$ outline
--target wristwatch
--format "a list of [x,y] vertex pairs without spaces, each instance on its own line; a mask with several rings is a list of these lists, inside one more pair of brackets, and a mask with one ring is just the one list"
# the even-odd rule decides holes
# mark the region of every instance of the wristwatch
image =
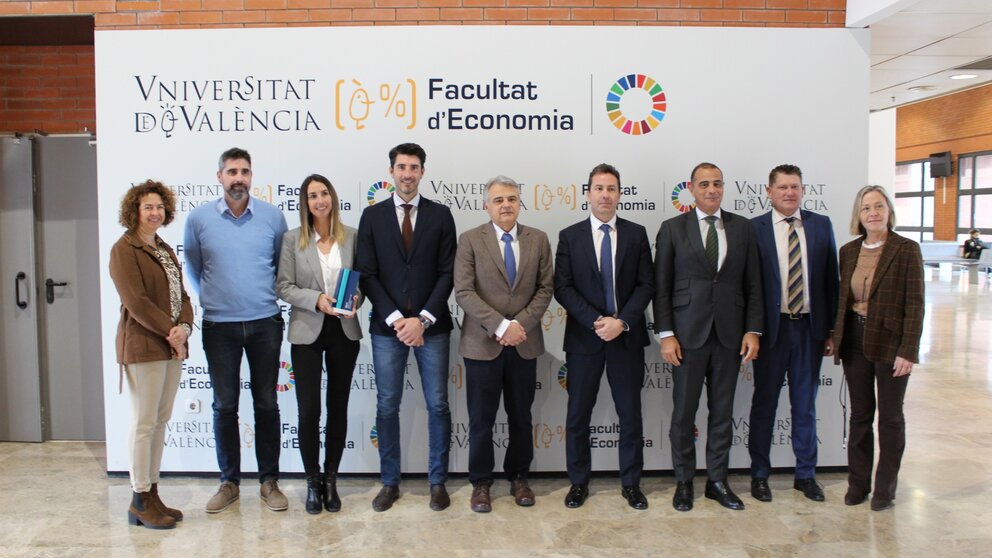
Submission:
[[418,319],[422,326],[424,330],[425,330],[432,325],[432,324],[431,320],[422,315],[421,314],[418,318]]

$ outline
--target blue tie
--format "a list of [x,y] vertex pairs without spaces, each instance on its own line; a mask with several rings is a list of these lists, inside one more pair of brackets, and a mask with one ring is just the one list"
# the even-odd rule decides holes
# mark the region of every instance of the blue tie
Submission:
[[606,314],[613,317],[616,313],[614,286],[612,251],[612,244],[610,236],[610,225],[604,223],[600,228],[604,234],[601,246],[601,258],[600,267],[606,304]]
[[512,246],[513,237],[508,233],[503,233],[501,240],[504,242],[504,260],[505,268],[509,284],[511,288],[514,285],[516,276],[516,265],[515,258]]

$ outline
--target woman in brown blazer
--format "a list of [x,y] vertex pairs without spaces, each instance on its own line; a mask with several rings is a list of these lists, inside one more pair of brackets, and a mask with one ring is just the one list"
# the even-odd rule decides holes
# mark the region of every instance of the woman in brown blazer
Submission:
[[133,493],[128,512],[128,523],[154,529],[171,529],[183,518],[182,512],[164,505],[157,494],[166,423],[170,419],[181,373],[181,363],[188,355],[187,341],[193,317],[193,311],[183,285],[180,266],[172,249],[155,233],[159,227],[169,224],[174,218],[175,206],[174,195],[161,183],[150,180],[129,189],[122,200],[119,219],[127,230],[111,249],[110,273],[121,300],[121,314],[116,341],[118,362],[127,381],[131,401],[132,415],[129,433],[130,475]]
[[919,361],[919,348],[924,310],[923,266],[919,244],[893,233],[895,222],[894,207],[886,191],[881,186],[866,186],[856,194],[850,231],[860,237],[841,247],[839,255],[841,281],[838,312],[832,340],[839,349],[835,360],[842,361],[851,401],[850,436],[848,445],[849,483],[844,504],[857,505],[865,501],[872,489],[871,474],[874,457],[873,424],[877,407],[878,412],[879,461],[876,469],[871,509],[877,511],[893,508],[899,470],[905,444],[904,396],[913,364]]

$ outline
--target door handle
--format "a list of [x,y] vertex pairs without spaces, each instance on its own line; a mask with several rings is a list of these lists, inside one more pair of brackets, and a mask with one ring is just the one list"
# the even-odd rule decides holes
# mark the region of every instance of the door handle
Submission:
[[68,282],[57,282],[49,278],[45,281],[46,291],[46,299],[49,304],[53,303],[55,299],[54,288],[57,287],[63,287],[68,285]]
[[21,282],[26,280],[27,276],[25,272],[18,272],[15,277],[15,299],[17,306],[21,309],[26,309],[28,305],[27,301],[22,299],[21,294],[20,288]]

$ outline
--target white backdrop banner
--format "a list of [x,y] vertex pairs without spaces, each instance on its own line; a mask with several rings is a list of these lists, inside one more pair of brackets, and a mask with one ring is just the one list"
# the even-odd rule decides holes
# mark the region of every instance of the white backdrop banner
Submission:
[[[110,248],[123,232],[116,220],[121,197],[130,185],[151,178],[165,182],[177,195],[177,217],[161,234],[182,255],[182,230],[190,210],[222,196],[215,175],[220,152],[237,145],[253,154],[253,196],[282,207],[291,229],[298,226],[298,189],[303,178],[314,171],[330,178],[339,193],[343,220],[356,227],[362,210],[390,194],[387,151],[401,142],[419,142],[428,152],[421,194],[451,206],[459,233],[486,221],[482,187],[489,177],[504,173],[524,185],[521,222],[547,231],[554,251],[559,230],[588,216],[584,186],[590,168],[603,161],[618,166],[624,183],[619,214],[647,227],[652,242],[661,222],[689,208],[688,171],[703,159],[720,165],[727,183],[723,209],[753,217],[770,209],[763,190],[770,168],[785,162],[801,165],[806,183],[805,208],[832,216],[839,244],[846,240],[851,197],[867,176],[868,88],[867,31],[840,29],[464,27],[329,28],[138,31],[96,32],[99,203],[101,268],[107,270]],[[164,471],[216,471],[209,374],[196,330],[166,440]],[[533,432],[536,471],[563,471],[567,373],[562,348],[565,312],[553,301],[543,321],[548,351],[539,361]],[[114,342],[120,302],[108,274],[101,281],[108,471],[127,471],[128,397],[118,394]],[[343,472],[378,472],[374,372],[367,338],[354,371]],[[670,469],[671,370],[660,361],[657,342],[648,347],[643,399],[646,469]],[[845,465],[839,367],[824,362],[818,400],[820,466]],[[426,472],[427,422],[418,374],[411,358],[402,412],[403,471]],[[282,424],[282,471],[300,471],[294,379],[288,343],[284,345],[278,390]],[[457,353],[457,326],[451,349],[449,397],[453,421],[451,471],[467,470],[468,436],[463,364]],[[591,425],[594,469],[617,470],[618,425],[605,379]],[[731,467],[749,466],[746,444],[752,384],[750,367],[743,369],[736,396]],[[240,418],[244,471],[256,471],[252,410],[245,363]],[[787,393],[784,389],[773,442],[773,466],[793,466]],[[505,421],[494,430],[498,462],[507,443]],[[700,406],[698,448],[705,447],[705,402]],[[463,317],[452,296],[450,306],[457,324]],[[367,332],[368,307],[360,317]]]

